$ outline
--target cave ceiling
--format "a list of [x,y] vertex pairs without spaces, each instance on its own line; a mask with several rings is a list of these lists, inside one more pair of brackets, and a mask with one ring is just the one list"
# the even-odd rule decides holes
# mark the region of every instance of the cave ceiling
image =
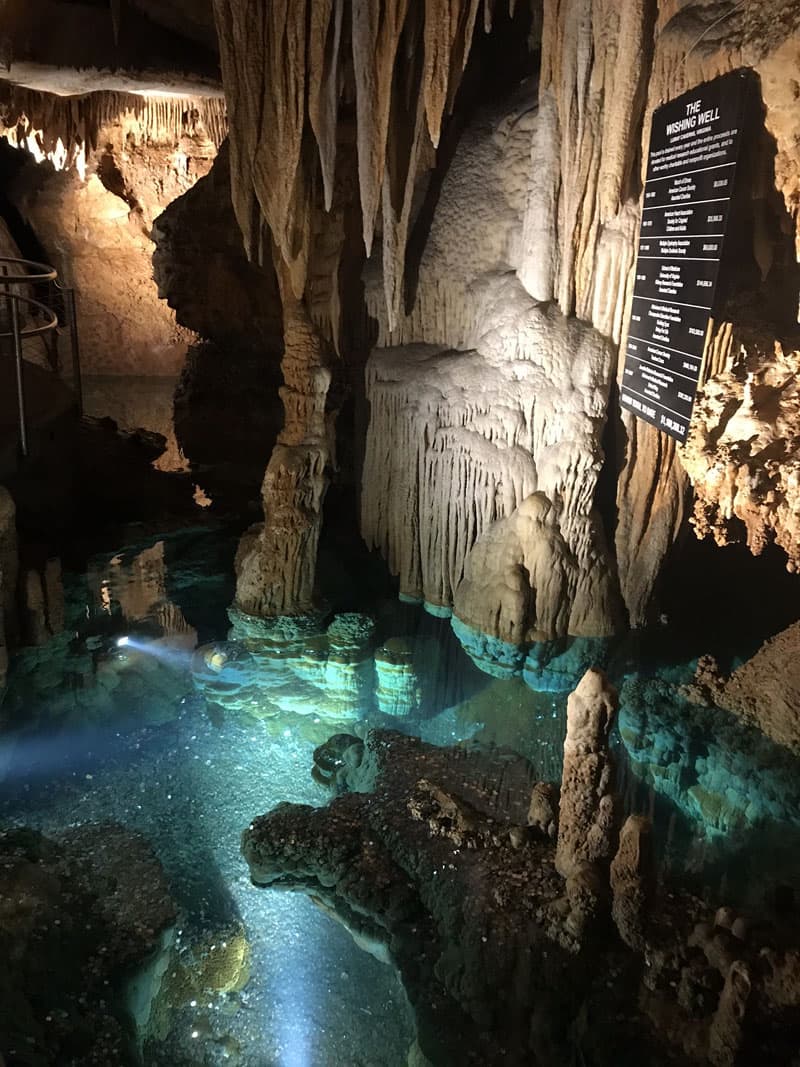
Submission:
[[203,0],[126,0],[75,3],[71,0],[4,0],[0,38],[0,79],[43,92],[68,95],[104,90],[128,92],[218,96],[222,94],[211,5]]

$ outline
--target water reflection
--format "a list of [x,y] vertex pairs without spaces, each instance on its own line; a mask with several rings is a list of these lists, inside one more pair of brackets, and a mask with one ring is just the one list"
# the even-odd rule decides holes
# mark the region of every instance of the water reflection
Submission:
[[[281,802],[325,805],[330,793],[311,776],[313,749],[338,732],[362,733],[368,725],[388,725],[444,746],[471,739],[521,752],[533,763],[532,779],[560,780],[567,694],[554,682],[556,656],[537,660],[541,692],[531,687],[535,677],[498,679],[479,672],[461,648],[447,622],[386,598],[366,611],[263,624],[224,614],[231,597],[232,539],[222,549],[215,533],[182,531],[93,559],[82,574],[65,576],[65,630],[40,648],[25,649],[16,657],[2,715],[16,727],[0,736],[0,816],[4,822],[35,825],[51,833],[78,823],[111,819],[142,832],[156,847],[181,910],[181,924],[164,947],[164,959],[135,997],[149,1064],[355,1064],[354,1048],[373,1067],[404,1062],[413,1035],[407,1004],[395,972],[356,946],[349,934],[302,896],[254,890],[239,852],[239,835],[252,817]],[[635,659],[618,657],[615,679],[621,690],[617,754],[624,807],[654,816],[659,868],[759,911],[800,873],[800,765],[790,754],[723,712],[687,704],[678,687],[691,676],[691,663],[652,665],[644,677]],[[230,959],[209,946],[236,945]]]

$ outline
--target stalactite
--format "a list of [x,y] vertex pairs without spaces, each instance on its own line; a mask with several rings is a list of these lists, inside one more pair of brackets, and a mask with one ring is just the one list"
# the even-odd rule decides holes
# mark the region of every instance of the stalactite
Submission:
[[[453,101],[470,49],[479,0],[426,0],[425,7],[400,0],[379,4],[353,0],[351,33],[347,37],[342,24],[344,0],[278,0],[257,9],[241,0],[214,0],[223,74],[229,100],[232,132],[232,187],[236,214],[251,258],[264,253],[259,210],[291,271],[294,296],[301,297],[307,279],[315,169],[305,139],[315,137],[328,209],[331,205],[335,162],[335,123],[341,48],[351,41],[356,95],[359,182],[364,242],[369,253],[378,209],[383,205],[383,223],[390,231],[384,250],[390,257],[391,280],[386,289],[390,318],[396,317],[403,286],[403,272],[411,199],[422,139],[417,126],[417,99],[421,96],[433,145],[438,144],[443,117]],[[412,121],[404,130],[392,120],[402,102]]]
[[312,6],[312,18],[309,51],[309,95],[308,104],[309,118],[318,145],[323,183],[325,209],[330,212],[332,206],[336,157],[337,114],[339,99],[339,54],[341,39],[344,0],[321,0]]
[[383,183],[396,57],[408,7],[408,0],[390,0],[381,6],[369,0],[352,0],[353,24],[352,28],[353,60],[356,84],[358,154],[364,241],[367,255],[371,252],[375,221],[381,199],[381,187]]
[[434,147],[438,147],[443,116],[453,99],[470,50],[478,6],[478,0],[425,0],[425,30],[424,34],[425,66],[423,93],[429,133]]
[[20,144],[19,125],[27,126],[24,140],[36,139],[41,156],[50,159],[58,169],[69,167],[77,157],[97,148],[99,131],[115,125],[122,126],[125,136],[132,134],[137,141],[158,145],[177,145],[183,135],[198,135],[202,129],[217,151],[227,134],[227,112],[223,98],[207,97],[198,99],[166,97],[143,97],[138,95],[106,91],[71,97],[62,97],[0,82],[0,106],[2,110],[0,134],[16,145]]
[[[407,66],[394,77],[391,94],[391,134],[387,155],[388,165],[383,177],[382,191],[383,255],[382,259],[384,291],[389,328],[394,329],[403,311],[406,246],[415,185],[425,133],[424,100],[422,92],[423,67],[419,54],[411,44]],[[421,28],[412,24],[407,27],[409,42],[418,42]]]

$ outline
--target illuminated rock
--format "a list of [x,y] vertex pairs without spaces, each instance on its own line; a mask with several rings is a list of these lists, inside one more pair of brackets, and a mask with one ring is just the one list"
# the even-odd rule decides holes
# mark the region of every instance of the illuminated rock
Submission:
[[586,866],[599,865],[606,868],[614,852],[616,833],[612,774],[613,766],[609,749],[609,733],[618,704],[617,693],[601,670],[588,670],[568,701],[566,738],[564,744],[564,766],[561,785],[556,863],[557,870],[566,878]]
[[[537,632],[546,637],[570,633],[597,636],[611,634],[618,620],[618,602],[599,519],[592,505],[593,489],[602,461],[600,439],[610,368],[610,349],[596,332],[533,303],[510,274],[477,288],[482,305],[471,339],[477,350],[458,352],[422,345],[374,351],[367,366],[367,392],[371,413],[363,475],[361,525],[368,546],[378,548],[400,580],[401,594],[446,608],[452,605],[463,623],[503,641],[524,642]],[[535,560],[538,568],[536,608],[526,565]]]
[[[767,933],[782,940],[780,950],[736,935],[741,916],[731,915],[731,930],[711,926],[709,906],[673,882],[647,907],[646,823],[629,820],[610,871],[607,862],[613,849],[592,847],[593,863],[576,847],[566,884],[555,868],[555,842],[527,827],[534,767],[516,755],[472,744],[443,749],[391,731],[370,731],[365,741],[335,736],[325,757],[335,796],[325,808],[285,803],[252,820],[242,836],[242,848],[254,885],[305,892],[351,931],[357,943],[396,963],[415,1012],[421,1051],[432,1064],[567,1063],[575,1025],[597,1064],[656,1063],[674,1053],[696,1063],[734,1063],[722,1053],[768,1047],[776,1062],[789,1061],[796,1047],[793,1021],[800,1004],[798,950],[789,929]],[[565,762],[602,751],[614,700],[602,678],[589,676],[579,688]],[[592,775],[579,780],[587,812],[597,810],[598,795]],[[621,939],[607,920],[612,893]],[[573,797],[561,813],[578,826]],[[621,1009],[620,988],[630,992]],[[589,814],[581,823],[594,833]],[[580,775],[567,780],[568,791]]]
[[692,482],[694,497],[693,526],[698,537],[712,536],[719,546],[743,540],[756,556],[773,540],[785,551],[787,569],[794,572],[800,564],[800,351],[785,348],[777,341],[744,335],[730,338],[723,369],[712,375],[699,392],[688,440],[680,458]]
[[404,718],[412,717],[420,710],[422,700],[421,685],[414,662],[414,654],[412,645],[401,638],[392,638],[376,651],[374,659],[376,683],[376,701],[378,710],[383,714]]

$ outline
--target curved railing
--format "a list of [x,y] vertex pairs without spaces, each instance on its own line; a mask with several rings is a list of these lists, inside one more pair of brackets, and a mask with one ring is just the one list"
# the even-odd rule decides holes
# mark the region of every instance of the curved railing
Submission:
[[[74,290],[59,283],[56,269],[46,264],[10,257],[0,257],[0,306],[5,312],[4,321],[0,321],[0,345],[10,340],[15,364],[20,442],[20,447],[24,458],[29,454],[28,425],[25,392],[25,361],[24,342],[38,337],[44,342],[47,361],[52,371],[60,376],[61,368],[58,353],[57,340],[62,326],[68,330],[72,361],[72,388],[75,393],[78,410],[82,408],[79,344]],[[48,297],[47,302],[19,291],[20,288],[32,289],[42,296],[42,287],[47,287]],[[28,313],[24,322],[23,312]]]

